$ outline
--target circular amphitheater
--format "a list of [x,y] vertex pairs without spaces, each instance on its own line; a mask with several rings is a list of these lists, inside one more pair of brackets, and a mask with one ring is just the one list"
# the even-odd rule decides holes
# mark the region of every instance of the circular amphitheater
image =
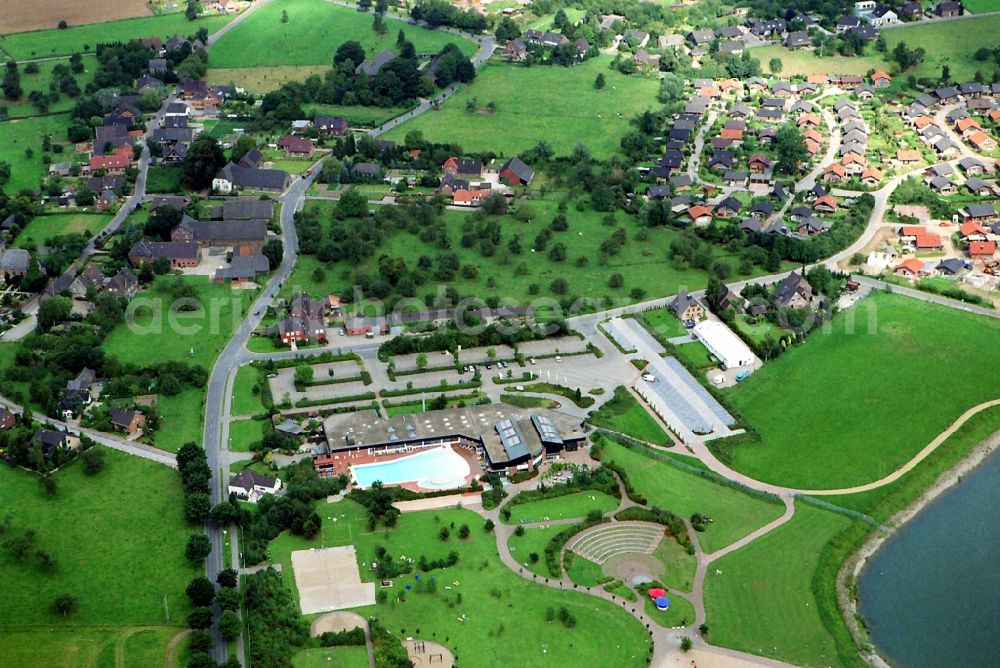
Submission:
[[578,534],[565,547],[576,554],[602,566],[605,573],[631,581],[638,577],[651,577],[658,574],[662,567],[652,555],[664,535],[663,527],[655,524],[640,522],[615,522],[617,523],[599,525]]

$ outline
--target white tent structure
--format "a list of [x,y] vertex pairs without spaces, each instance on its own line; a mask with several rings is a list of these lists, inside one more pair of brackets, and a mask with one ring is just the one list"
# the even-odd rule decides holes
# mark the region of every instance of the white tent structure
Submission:
[[729,369],[752,365],[755,361],[755,356],[746,344],[740,339],[723,323],[718,321],[706,320],[696,325],[693,331],[694,334],[719,361],[723,369]]

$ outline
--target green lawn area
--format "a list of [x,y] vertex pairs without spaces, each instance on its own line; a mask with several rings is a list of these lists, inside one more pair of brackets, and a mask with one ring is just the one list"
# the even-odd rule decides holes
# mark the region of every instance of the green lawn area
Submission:
[[367,668],[368,664],[366,647],[344,646],[331,648],[318,648],[303,650],[295,654],[291,660],[292,668]]
[[[609,297],[627,302],[637,300],[629,294],[633,288],[643,289],[645,299],[676,293],[680,286],[696,289],[706,286],[708,274],[692,267],[676,268],[667,258],[670,245],[682,233],[669,227],[646,228],[647,241],[634,240],[641,224],[623,210],[615,212],[617,223],[626,230],[628,239],[618,255],[610,257],[605,267],[596,261],[601,246],[614,231],[602,223],[605,214],[591,210],[577,211],[571,205],[566,213],[570,230],[553,233],[548,246],[560,243],[566,246],[566,261],[559,262],[549,259],[546,253],[531,253],[531,247],[536,237],[558,213],[558,200],[537,198],[519,206],[530,206],[535,215],[529,223],[519,222],[511,216],[498,217],[502,233],[498,251],[491,257],[483,257],[477,248],[466,248],[461,245],[463,223],[470,214],[449,210],[443,214],[451,251],[458,255],[461,266],[470,265],[477,267],[477,277],[469,279],[459,276],[451,283],[464,295],[483,297],[498,295],[525,303],[532,300],[531,285],[538,285],[540,295],[553,297],[550,286],[554,279],[562,277],[569,283],[571,295],[596,299]],[[359,265],[346,260],[324,264],[311,255],[300,255],[281,293],[287,295],[299,289],[313,295],[350,294],[357,272],[376,273],[380,256],[401,257],[412,272],[422,254],[434,258],[442,251],[436,242],[428,243],[408,230],[387,230],[384,240],[370,259]],[[306,205],[323,211],[321,219],[328,222],[333,203],[313,200]],[[725,249],[714,249],[714,257],[736,267],[737,259]],[[517,235],[525,252],[520,255],[507,253],[507,245]],[[608,276],[620,272],[624,285],[618,288],[608,287]],[[323,269],[321,280],[315,281],[312,274],[317,267]],[[578,257],[588,257],[587,266],[577,266]],[[490,288],[491,277],[497,285]]]
[[[43,153],[41,149],[43,136],[50,133],[54,141],[64,141],[68,118],[66,114],[43,116],[0,122],[0,159],[11,164],[11,178],[4,187],[6,192],[15,193],[24,188],[38,189],[41,177],[47,173],[48,167],[42,163]],[[60,155],[52,154],[55,162],[72,161],[72,154],[64,152]],[[28,158],[25,151],[30,148],[34,154]]]
[[696,556],[688,553],[686,548],[670,537],[664,537],[655,550],[653,554],[664,566],[664,571],[658,579],[666,586],[681,591],[688,592],[692,589],[697,563]]
[[[0,106],[7,106],[9,118],[21,118],[39,115],[39,110],[27,99],[31,92],[37,90],[49,95],[49,85],[52,80],[52,71],[58,65],[68,65],[69,58],[43,61],[38,63],[39,72],[35,74],[29,74],[24,71],[24,66],[20,66],[21,84],[24,92],[20,101],[15,103],[4,100],[0,102]],[[96,60],[92,58],[87,58],[83,61],[86,69],[81,73],[73,75],[82,91],[92,81],[96,72]],[[50,103],[47,109],[47,113],[69,112],[78,100],[61,93],[59,100]],[[65,138],[60,135],[59,139]]]
[[235,15],[220,16],[216,15],[203,17],[193,22],[188,21],[181,12],[164,15],[77,26],[63,30],[55,29],[5,35],[0,41],[0,48],[16,60],[22,60],[52,56],[69,55],[75,52],[93,52],[97,44],[113,41],[127,41],[144,37],[159,36],[165,40],[175,34],[192,35],[200,28],[205,27],[211,35],[235,17]]
[[670,628],[687,626],[693,623],[695,619],[695,611],[693,605],[686,599],[676,595],[668,593],[667,595],[671,603],[669,608],[665,611],[658,610],[653,601],[648,595],[642,596],[646,615],[663,627]]
[[251,443],[262,440],[265,431],[266,421],[249,419],[230,422],[229,430],[230,440],[229,449],[236,452],[249,452],[249,447]]
[[140,364],[151,364],[169,360],[182,361],[209,369],[235,329],[242,320],[256,291],[234,291],[227,284],[210,283],[208,276],[186,276],[183,281],[190,284],[197,290],[197,299],[202,306],[201,310],[190,312],[175,312],[170,309],[174,301],[169,289],[177,277],[164,276],[158,277],[151,290],[140,293],[139,298],[149,298],[155,308],[136,308],[133,327],[120,326],[105,339],[104,348],[107,354],[125,362]]
[[[610,58],[601,56],[571,68],[552,66],[525,67],[521,65],[490,62],[481,68],[475,81],[444,102],[437,111],[431,111],[403,124],[386,135],[387,139],[402,140],[408,132],[419,129],[427,140],[460,144],[467,153],[490,151],[509,156],[527,150],[543,140],[549,143],[558,155],[569,155],[578,143],[586,144],[594,157],[604,159],[620,152],[620,138],[630,130],[629,119],[649,109],[659,109],[657,79],[623,75],[608,68]],[[496,113],[466,111],[466,103],[474,99],[482,111],[490,101],[496,104]],[[603,73],[608,82],[603,90],[596,90],[593,84],[598,73]]]
[[[418,53],[438,52],[448,42],[456,43],[470,57],[477,50],[474,42],[440,31],[436,31],[410,25],[404,22],[386,19],[389,30],[381,37],[372,30],[372,14],[314,0],[286,0],[258,8],[253,15],[236,26],[218,41],[211,52],[210,63],[213,67],[229,68],[284,65],[332,65],[333,57],[341,43],[351,40],[360,42],[370,59],[385,49],[394,49],[398,31],[402,28]],[[282,11],[287,11],[289,19],[286,24],[281,21]]]
[[[319,504],[317,511],[323,520],[325,545],[356,545],[363,580],[373,578],[367,564],[374,558],[376,545],[384,545],[392,556],[444,558],[452,549],[460,553],[457,565],[423,575],[436,578],[437,593],[408,591],[403,602],[397,599],[406,584],[415,584],[414,575],[396,577],[387,602],[354,610],[363,616],[376,615],[395,635],[430,638],[449,647],[459,657],[474,657],[475,666],[490,663],[528,667],[571,664],[581,656],[598,656],[609,665],[631,668],[646,668],[650,641],[644,628],[628,614],[609,602],[597,600],[579,592],[553,590],[527,581],[507,569],[497,560],[495,534],[483,531],[482,518],[469,510],[438,510],[402,514],[395,529],[369,532],[363,509],[348,499],[333,505]],[[321,539],[309,541],[284,533],[271,543],[271,559],[283,564],[283,581],[294,590],[294,579],[290,561],[290,551],[320,546]],[[572,629],[545,622],[547,608],[564,608],[576,618],[576,626]],[[469,538],[461,541],[453,531],[450,540],[443,542],[437,537],[441,526],[467,524],[473,529]],[[499,618],[495,612],[501,608],[506,613]]]
[[783,506],[760,499],[735,489],[723,486],[694,474],[656,460],[612,442],[607,442],[604,460],[616,463],[625,470],[633,486],[648,498],[649,504],[669,510],[683,517],[688,517],[697,512],[713,518],[704,533],[698,534],[698,540],[705,551],[711,553],[730,544],[782,515]]
[[797,502],[795,515],[789,522],[746,546],[711,564],[705,585],[705,602],[712,643],[805,666],[842,665],[834,640],[824,625],[813,591],[812,579],[819,562],[819,555],[828,541],[852,522],[845,517]]
[[577,584],[584,587],[593,587],[612,579],[604,574],[600,565],[572,552],[573,555],[571,559],[567,574],[572,581]]
[[785,333],[784,331],[776,325],[764,319],[760,319],[759,322],[752,323],[747,320],[746,316],[740,315],[735,318],[735,326],[740,332],[754,340],[760,342],[769,336],[776,340]]
[[0,652],[6,664],[24,666],[45,666],[49,668],[77,668],[81,666],[116,666],[115,654],[118,648],[122,647],[123,666],[142,666],[163,665],[167,646],[172,638],[185,631],[177,627],[144,626],[142,630],[130,626],[116,627],[112,626],[87,628],[68,625],[64,627],[7,627],[0,637]]
[[606,512],[616,509],[619,504],[619,500],[604,493],[592,490],[586,490],[558,497],[524,503],[511,504],[507,506],[511,511],[511,518],[507,523],[513,524],[539,522],[553,520],[584,517],[592,510],[598,510]]
[[157,166],[151,166],[148,170],[146,192],[151,193],[177,193],[181,192],[181,187],[182,173],[183,169],[181,165],[159,165]]
[[72,234],[85,234],[89,236],[95,235],[111,220],[111,216],[98,214],[72,213],[56,213],[38,216],[32,219],[15,240],[14,246],[22,248],[36,247],[45,244],[47,240],[59,235]]
[[713,357],[705,346],[699,341],[693,341],[676,346],[674,351],[677,356],[685,360],[699,369],[706,369],[718,366],[718,361]]
[[[817,332],[801,346],[772,362],[728,393],[734,405],[764,437],[762,443],[732,449],[734,467],[755,478],[793,487],[817,489],[853,486],[884,477],[905,463],[968,408],[998,395],[995,370],[1000,362],[1000,349],[996,345],[1000,331],[999,321],[900,296],[876,293],[834,319],[830,332]],[[776,400],[777,396],[820,399],[812,409],[789,410],[789,402]],[[937,380],[948,369],[948,391],[942,391]]]
[[671,441],[664,430],[634,397],[624,387],[620,386],[615,389],[614,397],[606,403],[591,417],[590,422],[597,426],[620,432],[644,441],[659,445],[669,445]]
[[238,370],[233,385],[231,412],[232,416],[255,415],[262,413],[265,409],[260,399],[260,395],[254,391],[261,372],[251,365],[243,365]]
[[[106,642],[128,633],[132,626],[154,627],[153,637],[129,639],[124,648],[133,665],[151,665],[142,657],[156,656],[161,664],[167,640],[180,632],[190,605],[183,589],[199,570],[184,558],[184,545],[193,530],[184,524],[180,483],[174,470],[125,454],[105,449],[106,469],[92,478],[84,475],[80,464],[71,464],[56,474],[57,490],[55,499],[44,497],[35,475],[0,466],[0,492],[5,514],[14,518],[8,536],[31,528],[36,532],[35,547],[50,554],[56,562],[56,572],[45,575],[30,556],[27,563],[18,563],[6,549],[0,555],[0,561],[7,576],[0,585],[0,596],[5,603],[0,612],[4,633],[0,635],[0,656],[19,665],[90,665],[84,657],[98,655]],[[78,611],[67,619],[50,612],[51,600],[66,592],[78,597]],[[170,624],[165,621],[164,595],[170,608]]]
[[[804,75],[813,73],[832,74],[855,74],[865,76],[870,69],[886,70],[890,67],[873,48],[865,56],[857,57],[832,56],[819,58],[814,51],[804,50],[791,50],[781,45],[769,45],[751,49],[751,54],[765,66],[773,58],[778,57],[782,62],[781,76]],[[892,32],[909,33],[912,28],[891,30],[885,33],[887,41]],[[908,36],[905,41],[910,44]]]
[[[544,551],[546,546],[551,539],[566,527],[561,525],[544,527],[526,528],[523,536],[511,535],[508,540],[508,545],[514,558],[529,571],[544,577],[550,577],[544,559]],[[529,556],[534,552],[540,557],[537,562],[532,563]]]
[[154,436],[154,443],[158,448],[174,452],[187,442],[202,442],[205,392],[203,388],[187,388],[175,396],[160,395],[158,399],[158,410],[160,417],[160,425]]
[[1000,0],[968,0],[962,3],[965,7],[967,13],[979,14],[989,12],[1000,11]]
[[690,336],[690,331],[685,328],[683,322],[673,314],[673,312],[665,308],[658,308],[641,313],[639,317],[648,327],[667,339],[682,336]]

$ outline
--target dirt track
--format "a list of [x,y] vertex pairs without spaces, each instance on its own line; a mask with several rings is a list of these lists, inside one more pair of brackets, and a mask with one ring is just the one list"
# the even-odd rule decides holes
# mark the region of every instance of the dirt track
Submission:
[[0,33],[5,34],[27,31],[57,28],[59,21],[64,20],[71,26],[103,22],[136,17],[151,16],[152,14],[145,0],[91,0],[87,2],[76,0],[7,0],[4,4],[2,23],[0,23]]

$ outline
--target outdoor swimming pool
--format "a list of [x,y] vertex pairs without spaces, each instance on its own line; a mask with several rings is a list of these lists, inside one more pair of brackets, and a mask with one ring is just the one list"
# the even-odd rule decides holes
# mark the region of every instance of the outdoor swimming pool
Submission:
[[471,472],[467,461],[447,446],[441,446],[387,462],[350,466],[358,487],[369,487],[377,480],[386,485],[414,482],[422,487],[436,489],[447,489],[462,486],[466,477]]

